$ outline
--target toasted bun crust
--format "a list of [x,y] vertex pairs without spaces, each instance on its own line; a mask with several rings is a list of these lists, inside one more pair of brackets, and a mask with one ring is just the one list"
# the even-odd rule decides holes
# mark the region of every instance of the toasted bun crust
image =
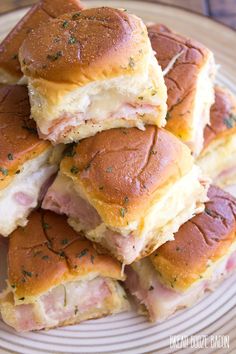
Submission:
[[12,233],[9,243],[8,264],[8,271],[9,283],[15,290],[15,294],[19,299],[23,297],[37,296],[66,281],[75,280],[88,276],[93,272],[102,276],[122,280],[120,264],[107,255],[98,254],[90,241],[83,238],[82,234],[78,234],[68,225],[65,217],[49,212],[44,212],[40,210],[32,213],[29,222],[26,227],[18,229]]
[[205,211],[199,214],[184,224],[175,235],[175,240],[168,242],[162,246],[151,256],[151,260],[157,271],[162,281],[167,285],[179,290],[184,290],[197,280],[202,278],[208,267],[210,261],[216,262],[228,253],[230,247],[236,240],[236,224],[235,220],[236,214],[236,199],[231,195],[215,186],[211,186],[208,192],[209,202],[206,203]]
[[0,88],[0,128],[1,132],[0,147],[0,189],[5,188],[15,174],[26,161],[35,158],[52,145],[48,142],[39,140],[37,133],[35,122],[30,119],[30,107],[27,88],[26,86],[14,85],[9,85]]
[[40,23],[47,22],[50,18],[54,18],[68,12],[77,11],[81,10],[82,6],[79,0],[53,0],[55,1],[47,0],[42,0],[31,8],[29,12],[21,19],[0,45],[0,82],[16,82],[22,75],[18,58],[18,52],[21,45],[24,40],[31,31],[37,27]]
[[61,164],[61,171],[72,179],[77,187],[81,189],[86,196],[89,202],[93,205],[100,215],[103,221],[115,227],[127,226],[127,223],[137,219],[144,209],[149,206],[154,196],[157,198],[162,195],[166,187],[172,184],[182,176],[191,170],[193,162],[189,149],[183,144],[172,134],[162,129],[159,129],[153,126],[147,126],[145,132],[136,128],[124,129],[113,129],[99,133],[95,136],[82,140],[76,147],[71,157],[65,157]]
[[149,37],[153,48],[156,53],[156,57],[163,70],[164,70],[175,56],[181,53],[165,76],[165,81],[168,93],[168,98],[167,102],[168,108],[167,123],[166,128],[178,136],[184,141],[187,142],[191,139],[192,131],[192,119],[194,104],[196,97],[196,93],[197,79],[202,68],[207,62],[212,54],[205,46],[194,40],[182,36],[173,32],[164,25],[150,25],[148,28]]
[[212,142],[225,137],[232,134],[235,134],[236,130],[236,99],[233,95],[228,89],[217,86],[215,88],[215,103],[211,108],[210,121],[210,125],[207,125],[204,132],[204,148],[202,152],[204,153],[205,150]]
[[[122,74],[127,75],[133,73],[142,69],[143,61],[150,52],[150,45],[147,34],[146,28],[140,19],[121,10],[106,7],[89,9],[80,12],[64,15],[59,18],[50,21],[42,25],[29,36],[24,42],[20,50],[20,59],[22,69],[25,75],[31,78],[44,79],[53,82],[64,83],[73,83],[81,86],[92,81],[109,77],[115,77]],[[41,87],[42,82],[39,79],[37,88]],[[46,89],[50,90],[49,83]]]

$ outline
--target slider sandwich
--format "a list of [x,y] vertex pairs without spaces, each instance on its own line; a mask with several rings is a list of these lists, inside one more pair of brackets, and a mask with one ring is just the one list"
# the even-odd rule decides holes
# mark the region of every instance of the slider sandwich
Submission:
[[163,70],[168,93],[167,106],[168,104],[167,123],[166,128],[180,138],[190,147],[196,157],[202,150],[204,141],[203,136],[204,129],[210,120],[210,108],[214,101],[214,89],[213,85],[216,71],[213,54],[210,50],[198,42],[182,36],[173,32],[163,25],[152,25],[148,27],[149,36],[153,48],[156,53],[156,57]]
[[40,23],[44,23],[51,19],[68,12],[76,11],[80,11],[82,7],[79,0],[41,0],[30,9],[26,14],[16,25],[7,36],[0,44],[0,83],[15,83],[23,76],[22,72],[20,68],[20,64],[18,58],[18,52],[21,45],[24,40]]
[[198,159],[198,164],[206,175],[213,179],[214,183],[222,187],[236,183],[236,99],[230,91],[224,88],[217,86],[215,89],[215,103],[211,109],[211,118],[210,125],[207,125],[204,132],[204,147]]
[[48,191],[43,202],[43,208],[52,210],[60,214],[65,214],[69,217],[68,221],[75,230],[83,230],[86,237],[107,249],[117,258],[124,263],[128,264],[149,254],[168,240],[173,239],[173,233],[177,231],[181,224],[192,217],[194,213],[202,212],[206,196],[206,189],[205,184],[202,180],[200,169],[194,165],[189,148],[168,131],[152,126],[147,126],[145,132],[136,128],[124,129],[113,129],[99,133],[95,136],[85,139],[66,152],[66,157],[62,160],[59,174]]
[[40,136],[55,143],[67,143],[79,140],[94,135],[99,131],[121,127],[137,127],[143,130],[146,123],[161,126],[165,124],[167,94],[162,71],[155,58],[148,36],[146,27],[141,19],[122,10],[103,7],[86,10],[65,15],[44,24],[30,34],[24,42],[20,50],[20,56],[21,68],[28,80],[28,85],[31,103],[31,114],[37,124]]
[[3,321],[20,332],[53,328],[60,326],[75,324],[88,319],[96,318],[127,310],[129,306],[124,291],[117,280],[125,280],[121,272],[121,265],[109,256],[98,254],[91,243],[73,230],[67,223],[65,217],[50,212],[34,211],[30,217],[29,222],[25,228],[19,228],[12,233],[9,243],[8,264],[8,288],[0,295],[0,309]]
[[34,120],[29,119],[30,113],[30,108],[28,96],[27,87],[18,85],[0,87],[0,193],[0,235],[7,236],[19,225],[24,226],[27,222],[27,217],[31,210],[36,207],[45,192],[57,170],[62,147],[53,148],[49,142],[39,140]]
[[145,309],[151,321],[161,321],[173,314],[179,309],[192,306],[197,301],[208,291],[213,291],[222,281],[236,270],[236,224],[235,220],[236,216],[236,199],[227,193],[215,186],[210,186],[208,194],[209,200],[205,206],[205,211],[197,215],[180,227],[179,231],[175,235],[175,240],[167,243],[162,246],[149,257],[126,267],[127,275],[126,286],[132,294]]

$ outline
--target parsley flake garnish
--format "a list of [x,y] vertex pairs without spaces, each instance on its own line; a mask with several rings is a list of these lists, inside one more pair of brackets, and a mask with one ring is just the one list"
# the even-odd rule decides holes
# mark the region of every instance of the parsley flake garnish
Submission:
[[22,128],[29,131],[30,133],[38,135],[37,134],[37,129],[32,127],[29,127],[25,125],[23,125]]
[[127,195],[124,199],[124,203],[127,204],[128,204],[129,200],[128,196]]
[[167,112],[166,117],[167,118],[165,118],[167,122],[171,117],[169,112]]
[[77,314],[79,310],[78,311],[78,306],[76,304],[75,308],[74,313],[76,316]]
[[76,174],[80,171],[79,170],[76,166],[72,166],[70,170],[70,171],[72,174]]
[[64,290],[64,307],[68,306],[67,305],[67,293],[66,288],[63,284]]
[[47,55],[47,59],[49,59],[51,61],[56,61],[58,59],[62,56],[62,52],[60,51],[58,51],[54,54],[49,54]]
[[14,154],[10,153],[8,155],[8,160],[13,160],[13,155]]
[[44,255],[42,258],[42,260],[48,260],[49,258],[49,256],[48,255]]
[[86,171],[91,167],[91,163],[87,163],[89,164],[85,167],[85,171]]
[[64,20],[62,24],[62,26],[63,28],[67,28],[69,24],[67,20]]
[[223,121],[227,128],[229,129],[233,128],[233,123],[231,119],[229,118],[224,118]]
[[68,41],[68,44],[75,44],[77,41],[77,39],[73,36],[71,36]]
[[32,272],[26,271],[27,270],[22,270],[22,274],[25,276],[32,277]]
[[152,155],[156,155],[157,153],[157,151],[155,150],[151,150],[150,153]]
[[127,211],[127,209],[125,208],[120,208],[120,213],[121,217],[123,217],[124,218]]
[[207,215],[212,216],[213,216],[213,214],[210,209],[206,208],[204,209],[206,210],[204,210]]
[[8,176],[8,169],[4,168],[5,167],[0,167],[0,171],[4,176]]
[[135,66],[135,62],[133,57],[130,57],[129,60],[129,64],[128,64],[131,69],[133,69]]
[[70,242],[66,239],[63,239],[61,242],[62,245],[66,245]]
[[79,18],[81,14],[80,12],[78,13],[76,13],[72,15],[72,20],[75,20]]
[[73,157],[76,153],[73,149],[73,147],[71,148],[66,151],[65,150],[64,156],[69,157]]
[[229,117],[223,119],[223,121],[227,128],[230,129],[234,127],[236,120],[236,115],[232,114],[230,114]]
[[44,230],[46,230],[50,228],[50,225],[49,224],[44,222],[42,225]]
[[85,248],[86,249],[84,249],[76,256],[77,258],[81,258],[86,255],[89,250]]
[[109,166],[106,170],[107,173],[111,173],[113,171],[113,167]]

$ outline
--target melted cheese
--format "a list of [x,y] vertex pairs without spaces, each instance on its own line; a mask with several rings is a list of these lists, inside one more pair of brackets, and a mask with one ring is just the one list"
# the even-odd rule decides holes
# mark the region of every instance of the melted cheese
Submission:
[[[0,234],[7,237],[11,232],[19,226],[25,226],[27,222],[27,217],[30,211],[37,206],[40,189],[50,176],[55,173],[57,169],[57,165],[49,165],[48,160],[53,149],[48,149],[48,150],[36,158],[24,164],[21,172],[17,174],[11,183],[8,187],[0,191]],[[25,199],[27,203],[19,203],[17,196]]]
[[85,124],[85,120],[91,120],[95,123],[100,122],[115,116],[123,119],[123,107],[128,104],[135,106],[149,105],[152,106],[152,111],[153,119],[156,120],[160,114],[160,125],[164,126],[167,108],[166,103],[167,95],[162,72],[154,56],[153,52],[150,47],[150,52],[149,57],[142,73],[131,76],[127,75],[105,80],[101,80],[90,83],[82,87],[77,88],[62,96],[58,100],[57,104],[52,103],[49,98],[41,96],[29,77],[29,89],[31,101],[31,108],[32,116],[36,121],[41,133],[47,135],[51,127],[53,127],[54,121],[61,118],[68,118],[67,125],[73,126]]

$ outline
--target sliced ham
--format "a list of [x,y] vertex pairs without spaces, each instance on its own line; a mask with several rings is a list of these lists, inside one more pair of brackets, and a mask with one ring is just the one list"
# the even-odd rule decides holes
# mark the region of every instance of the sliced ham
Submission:
[[104,247],[111,248],[113,248],[115,254],[122,255],[123,258],[126,259],[127,263],[131,263],[133,259],[135,259],[140,253],[143,247],[145,240],[136,237],[131,233],[125,236],[120,234],[120,233],[107,229],[106,230],[103,235],[103,243]]
[[[94,124],[98,124],[103,119],[95,121],[91,119],[91,115],[80,112],[78,112],[77,115],[68,116],[64,116],[53,121],[49,129],[48,134],[43,134],[39,129],[39,136],[44,139],[48,139],[55,142],[60,140],[71,131],[78,125],[88,120]],[[141,100],[138,104],[130,104],[126,103],[119,107],[119,109],[114,112],[111,112],[109,119],[110,120],[122,119],[129,120],[137,119],[137,114],[142,118],[145,114],[149,114],[153,115],[154,110],[156,110],[156,107],[150,104],[140,104]],[[140,122],[139,128],[144,128]]]
[[112,295],[107,278],[98,277],[89,281],[71,282],[55,287],[54,289],[38,298],[35,304],[23,304],[12,307],[13,311],[12,315],[16,320],[15,326],[16,330],[21,332],[35,330],[39,330],[44,328],[56,326],[69,322],[75,318],[93,311],[97,312],[104,307],[105,301]]
[[30,207],[32,206],[34,202],[34,198],[26,193],[22,192],[18,192],[13,195],[14,200],[20,205],[23,206]]
[[[42,205],[43,208],[51,210],[59,214],[64,214],[73,219],[78,220],[78,224],[70,223],[78,232],[80,228],[89,232],[99,226],[102,222],[101,218],[93,206],[75,192],[73,181],[68,179],[68,178],[59,174],[47,193]],[[105,228],[105,230],[101,230],[100,235],[103,239],[103,247],[113,248],[116,253],[121,254],[128,260],[135,259],[142,249],[144,241],[143,239],[135,238],[132,233],[125,236],[112,230]],[[93,235],[91,235],[91,239],[93,239]],[[87,236],[90,237],[88,232]]]
[[88,230],[95,228],[101,223],[101,219],[97,212],[85,199],[81,198],[78,194],[74,189],[73,182],[67,178],[59,174],[56,179],[48,191],[42,205],[43,208],[51,210],[59,214],[63,214],[76,219],[81,221],[79,222],[83,225],[83,229]]

